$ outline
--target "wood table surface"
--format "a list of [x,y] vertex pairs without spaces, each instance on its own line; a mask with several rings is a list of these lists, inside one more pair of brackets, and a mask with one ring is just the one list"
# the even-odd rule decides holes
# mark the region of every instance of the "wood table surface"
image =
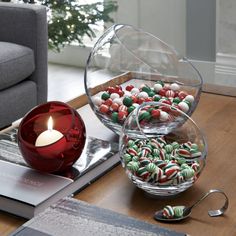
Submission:
[[[207,139],[208,147],[207,164],[200,177],[193,187],[173,198],[165,199],[155,199],[148,196],[141,190],[135,187],[127,177],[123,169],[120,165],[115,168],[75,196],[75,198],[82,200],[95,205],[109,209],[155,224],[192,235],[200,236],[209,235],[223,235],[230,236],[236,235],[236,97],[231,97],[206,93],[202,93],[199,104],[192,117],[197,124],[202,129]],[[207,211],[211,209],[216,209],[220,207],[223,202],[221,195],[217,194],[206,199],[194,209],[190,218],[182,222],[169,224],[158,222],[152,219],[155,211],[162,208],[167,204],[174,205],[189,205],[199,198],[202,194],[209,190],[209,189],[222,189],[227,195],[229,199],[229,207],[224,216],[212,218],[208,216]],[[26,220],[0,211],[0,235],[7,235],[26,221]]]

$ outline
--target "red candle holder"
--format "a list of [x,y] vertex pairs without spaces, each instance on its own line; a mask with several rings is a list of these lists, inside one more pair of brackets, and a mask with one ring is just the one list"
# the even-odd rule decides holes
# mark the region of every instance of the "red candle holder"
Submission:
[[[23,157],[28,164],[33,168],[45,172],[61,172],[72,166],[80,156],[84,148],[86,137],[86,132],[84,122],[76,110],[64,103],[56,101],[52,101],[38,106],[32,109],[23,119],[20,124],[18,132],[18,144]],[[50,120],[54,122],[49,126]]]

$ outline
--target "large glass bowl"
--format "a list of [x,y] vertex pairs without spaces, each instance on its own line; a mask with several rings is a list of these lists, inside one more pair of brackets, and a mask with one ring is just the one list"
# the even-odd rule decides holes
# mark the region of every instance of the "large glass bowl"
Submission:
[[207,150],[207,143],[201,131],[192,119],[185,113],[178,109],[167,104],[156,102],[149,102],[141,105],[130,114],[125,121],[120,136],[120,155],[122,164],[128,176],[135,185],[150,194],[157,196],[168,196],[175,195],[184,191],[193,185],[200,176],[205,165]]
[[202,79],[200,74],[192,64],[184,57],[178,55],[176,51],[168,45],[156,37],[146,32],[128,25],[115,25],[110,28],[102,35],[93,48],[87,61],[84,78],[86,93],[89,99],[89,103],[100,120],[110,129],[119,134],[121,127],[129,113],[133,111],[136,106],[148,101],[164,101],[168,104],[176,104],[179,108],[190,116],[197,106],[200,96],[202,85]]

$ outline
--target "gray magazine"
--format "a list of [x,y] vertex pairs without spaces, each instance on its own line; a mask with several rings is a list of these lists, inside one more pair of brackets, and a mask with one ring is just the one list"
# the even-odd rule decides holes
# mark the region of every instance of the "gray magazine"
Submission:
[[113,235],[118,236],[148,236],[182,236],[186,234],[176,232],[159,226],[156,224],[150,224],[115,212],[110,210],[105,209],[71,198],[66,198],[61,200],[56,204],[48,208],[37,216],[33,218],[10,235],[13,236],[26,236],[30,235],[39,236],[63,236],[67,235],[74,236],[109,236]]

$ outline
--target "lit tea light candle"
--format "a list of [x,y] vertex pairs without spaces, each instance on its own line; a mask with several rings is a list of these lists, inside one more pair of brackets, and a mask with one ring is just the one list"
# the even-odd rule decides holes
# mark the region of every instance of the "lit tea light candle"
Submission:
[[59,140],[63,137],[63,135],[62,133],[58,131],[53,129],[53,120],[51,116],[50,117],[48,121],[48,130],[45,131],[40,134],[37,138],[35,144],[35,146],[40,147],[52,144],[58,141]]

